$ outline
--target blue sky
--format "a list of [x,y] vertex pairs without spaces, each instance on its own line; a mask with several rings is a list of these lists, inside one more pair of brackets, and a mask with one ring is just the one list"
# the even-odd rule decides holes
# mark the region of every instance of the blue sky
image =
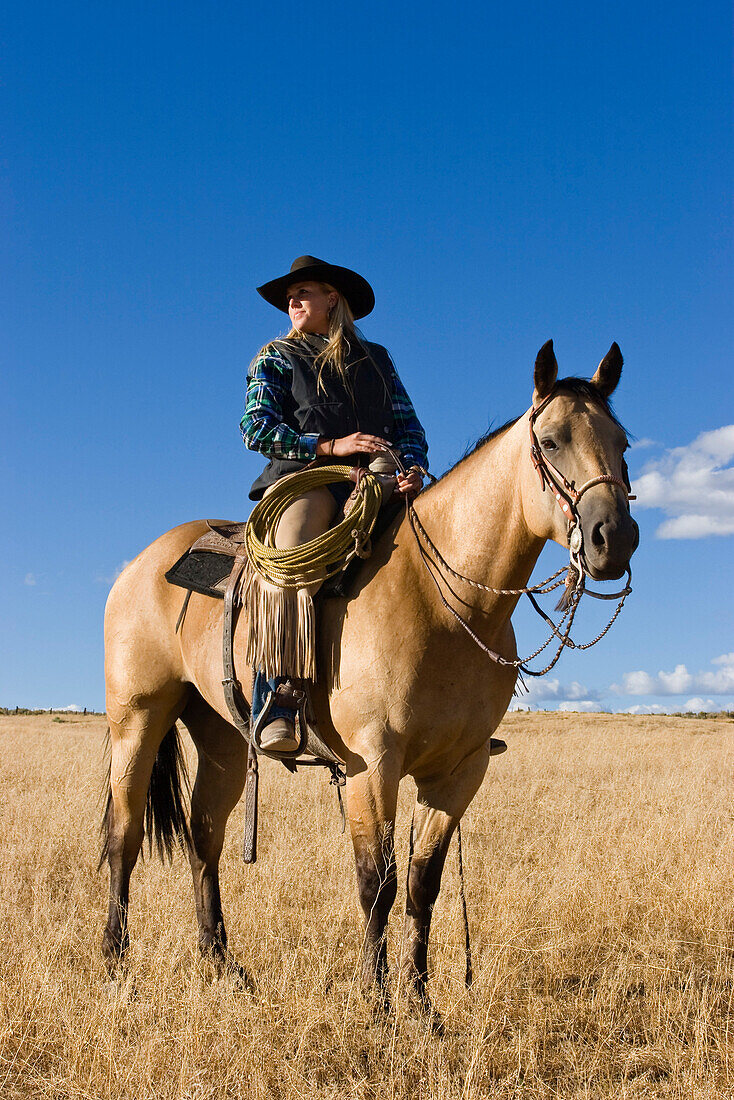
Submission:
[[[541,343],[553,336],[562,373],[590,375],[613,339],[620,342],[626,365],[615,408],[639,441],[629,457],[643,542],[634,560],[634,592],[612,635],[587,655],[568,655],[526,701],[542,707],[708,709],[734,706],[732,539],[734,531],[734,417],[731,363],[731,96],[728,4],[486,5],[335,4],[315,1],[308,6],[179,3],[175,5],[27,4],[7,12],[2,32],[3,158],[2,431],[0,457],[8,523],[0,549],[3,616],[0,706],[103,706],[101,621],[108,588],[120,566],[166,529],[191,517],[246,517],[248,488],[261,462],[243,449],[238,430],[247,364],[258,346],[282,329],[281,317],[252,290],[307,252],[360,270],[375,287],[378,303],[363,332],[389,347],[428,431],[433,470],[442,471],[491,423],[501,423],[530,404],[532,362]],[[522,652],[538,645],[540,622],[522,612],[516,617]],[[561,564],[563,554],[552,546],[538,566],[546,575]]]

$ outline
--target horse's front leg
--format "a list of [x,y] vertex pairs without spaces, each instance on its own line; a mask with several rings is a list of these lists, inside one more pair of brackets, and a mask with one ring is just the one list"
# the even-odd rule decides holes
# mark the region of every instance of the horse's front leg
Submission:
[[433,908],[439,892],[444,864],[451,838],[463,814],[479,788],[485,774],[489,757],[489,746],[482,748],[463,761],[459,769],[439,779],[418,781],[417,799],[412,826],[412,854],[407,879],[406,913],[401,961],[401,972],[409,992],[416,996],[427,1008],[429,1004],[426,989],[428,974],[428,946]]
[[386,998],[387,957],[386,934],[388,917],[395,899],[397,886],[394,847],[394,823],[400,772],[399,763],[384,756],[373,763],[360,762],[360,770],[348,775],[346,793],[347,809],[355,857],[359,898],[365,917],[365,934],[362,971],[362,988],[366,992],[376,989]]

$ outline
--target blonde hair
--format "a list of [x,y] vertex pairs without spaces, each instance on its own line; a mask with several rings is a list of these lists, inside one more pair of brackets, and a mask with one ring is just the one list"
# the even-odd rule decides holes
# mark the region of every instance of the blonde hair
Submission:
[[[279,341],[298,345],[293,350],[303,353],[305,349],[308,357],[313,357],[313,365],[317,382],[317,391],[325,394],[327,390],[325,379],[330,375],[335,376],[343,383],[350,396],[354,398],[349,360],[352,349],[358,347],[364,352],[363,358],[369,360],[378,372],[389,395],[389,388],[383,374],[364,344],[356,327],[353,315],[347,300],[335,287],[325,283],[317,283],[324,292],[337,294],[337,301],[329,312],[329,329],[324,346],[318,346],[312,334],[302,332],[294,327]],[[253,360],[253,364],[273,347],[278,341],[271,341],[260,350]]]
[[[333,374],[337,376],[351,393],[351,381],[348,375],[348,357],[353,346],[360,343],[351,309],[345,297],[334,287],[325,283],[318,284],[325,293],[337,295],[337,301],[329,312],[329,330],[327,336],[327,343],[314,355],[313,364],[317,380],[317,390],[326,393],[324,377]],[[310,335],[292,327],[286,339],[306,342],[313,351],[313,345],[309,340]]]

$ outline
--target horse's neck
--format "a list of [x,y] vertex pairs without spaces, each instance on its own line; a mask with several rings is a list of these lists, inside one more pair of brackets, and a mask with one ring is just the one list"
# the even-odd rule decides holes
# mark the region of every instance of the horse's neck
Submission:
[[[528,461],[527,423],[525,417],[495,439],[490,440],[457,466],[427,493],[416,500],[416,511],[442,556],[457,572],[494,588],[519,588],[526,585],[544,542],[529,531],[524,518],[522,503],[522,473]],[[488,610],[497,605],[498,597],[471,595],[471,602]],[[510,614],[517,600],[504,598],[503,605]]]

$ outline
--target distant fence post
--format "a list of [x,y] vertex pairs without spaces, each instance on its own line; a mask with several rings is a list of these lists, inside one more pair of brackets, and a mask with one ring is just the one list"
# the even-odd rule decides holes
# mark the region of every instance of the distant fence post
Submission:
[[88,708],[84,707],[84,711],[83,712],[86,717],[87,714],[87,709]]

